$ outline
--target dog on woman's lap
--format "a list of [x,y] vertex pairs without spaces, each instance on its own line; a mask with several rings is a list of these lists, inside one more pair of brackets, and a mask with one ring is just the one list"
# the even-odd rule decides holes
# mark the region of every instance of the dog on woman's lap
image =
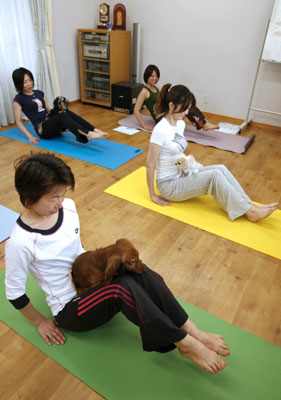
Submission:
[[103,248],[99,248],[93,251],[88,251],[83,253],[77,257],[72,266],[72,279],[77,291],[77,294],[80,295],[92,287],[104,282],[105,283],[110,283],[114,276],[123,274],[127,271],[133,271],[137,273],[142,273],[146,267],[139,258],[139,254],[136,248],[126,239],[118,239],[116,243]]
[[59,96],[55,98],[53,102],[53,107],[50,111],[48,116],[51,117],[59,113],[68,111],[69,101],[66,97],[60,96]]

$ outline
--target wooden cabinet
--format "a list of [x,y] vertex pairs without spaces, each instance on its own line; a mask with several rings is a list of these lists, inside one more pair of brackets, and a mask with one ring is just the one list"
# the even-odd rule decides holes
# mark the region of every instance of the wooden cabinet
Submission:
[[121,81],[129,81],[130,77],[130,61],[131,35],[131,31],[122,31],[92,30],[78,29],[78,47],[79,61],[81,101],[111,107],[111,84]]

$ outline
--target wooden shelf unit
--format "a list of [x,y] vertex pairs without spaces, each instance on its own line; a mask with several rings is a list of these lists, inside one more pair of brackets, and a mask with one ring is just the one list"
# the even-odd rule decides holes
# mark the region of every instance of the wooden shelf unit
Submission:
[[110,31],[98,29],[94,30],[78,29],[78,53],[80,77],[80,90],[82,102],[91,103],[111,107],[111,84],[121,81],[129,81],[130,77],[130,63],[131,35],[131,31]]

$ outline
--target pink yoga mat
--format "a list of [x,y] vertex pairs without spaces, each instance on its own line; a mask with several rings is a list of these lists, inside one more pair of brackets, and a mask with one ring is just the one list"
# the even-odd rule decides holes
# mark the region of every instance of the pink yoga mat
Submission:
[[[249,138],[238,135],[227,134],[222,132],[218,132],[213,130],[208,131],[198,130],[192,125],[186,125],[184,133],[186,140],[197,143],[202,145],[214,147],[219,149],[226,150],[241,154],[246,152],[248,148],[252,143],[254,141],[255,135],[253,135]],[[145,131],[140,124],[134,115],[131,115],[118,121],[119,125],[138,129]],[[143,115],[142,117],[147,124],[152,126],[156,125],[152,117]]]

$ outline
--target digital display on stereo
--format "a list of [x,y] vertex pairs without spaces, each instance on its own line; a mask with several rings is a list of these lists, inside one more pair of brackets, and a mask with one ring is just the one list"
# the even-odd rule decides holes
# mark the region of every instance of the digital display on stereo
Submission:
[[84,57],[89,57],[105,59],[109,59],[109,46],[106,44],[84,44],[83,47],[83,53]]

